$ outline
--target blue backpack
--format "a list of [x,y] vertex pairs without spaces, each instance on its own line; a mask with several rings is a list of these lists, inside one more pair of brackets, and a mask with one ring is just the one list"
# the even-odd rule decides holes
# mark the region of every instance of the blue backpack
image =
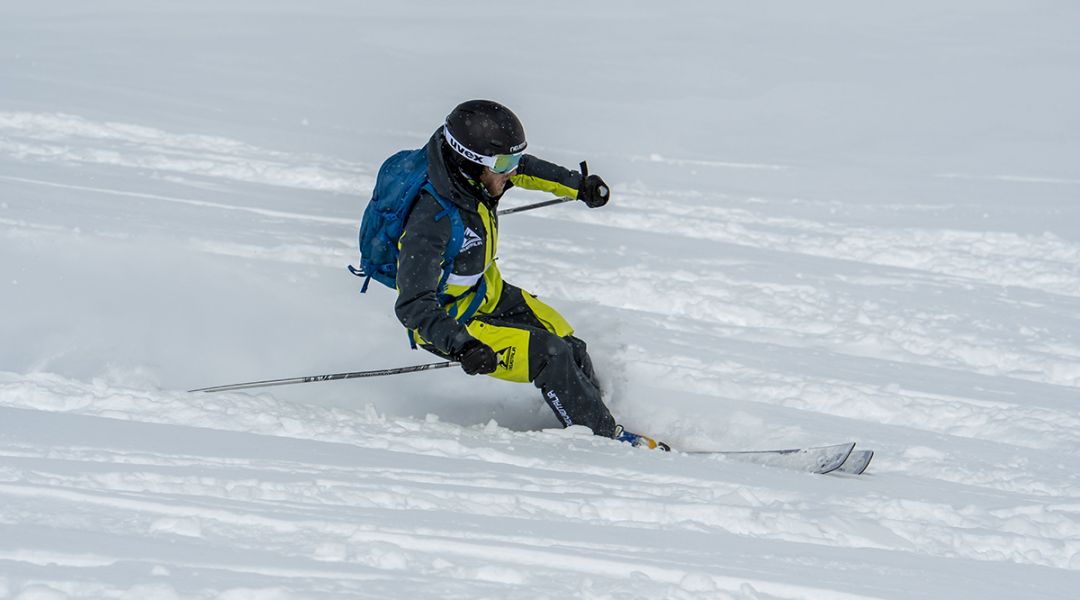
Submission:
[[443,254],[444,271],[442,281],[446,281],[464,239],[464,225],[457,207],[451,202],[441,197],[428,180],[426,149],[404,150],[393,155],[384,162],[378,173],[372,197],[364,213],[359,232],[360,268],[348,266],[352,274],[366,278],[360,292],[365,293],[371,278],[396,290],[397,261],[399,253],[398,242],[403,232],[405,222],[421,191],[425,190],[441,204],[443,211],[436,215],[435,221],[448,216],[451,220],[451,238]]

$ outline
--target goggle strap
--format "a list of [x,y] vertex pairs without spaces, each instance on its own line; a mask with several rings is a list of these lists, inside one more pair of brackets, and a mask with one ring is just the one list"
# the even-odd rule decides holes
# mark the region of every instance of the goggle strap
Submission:
[[[519,153],[500,155],[494,157],[485,155],[472,151],[459,142],[450,132],[448,126],[444,125],[443,132],[445,138],[452,149],[458,154],[475,163],[488,167],[493,171],[503,173],[508,172],[516,168],[523,153]],[[505,156],[511,161],[510,165],[499,165],[500,158]]]

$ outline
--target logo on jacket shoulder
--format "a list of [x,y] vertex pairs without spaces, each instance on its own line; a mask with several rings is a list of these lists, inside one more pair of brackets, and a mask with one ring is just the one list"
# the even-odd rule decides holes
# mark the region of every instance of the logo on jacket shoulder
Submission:
[[464,232],[464,236],[460,250],[461,253],[471,248],[483,245],[483,240],[475,231],[467,227]]

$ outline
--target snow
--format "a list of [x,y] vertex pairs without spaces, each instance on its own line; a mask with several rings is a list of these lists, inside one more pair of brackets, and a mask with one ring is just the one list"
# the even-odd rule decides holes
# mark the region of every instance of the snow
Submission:
[[[1074,598],[1080,582],[1080,178],[1079,5],[1048,1],[678,3],[604,1],[576,4],[273,2],[59,2],[0,5],[0,597],[22,600],[95,598],[272,600],[302,598]],[[453,105],[474,96],[501,100],[523,117],[533,153],[572,167],[584,159],[613,186],[614,201],[601,210],[566,204],[505,217],[501,223],[500,266],[506,277],[558,307],[587,339],[619,422],[687,450],[777,448],[854,441],[877,452],[867,474],[815,476],[726,459],[640,451],[559,425],[533,388],[445,371],[207,395],[184,391],[217,384],[419,364],[437,359],[410,349],[392,313],[393,292],[375,285],[364,297],[344,266],[355,261],[355,230],[381,161],[393,151],[421,145]],[[545,198],[514,190],[507,206]]]

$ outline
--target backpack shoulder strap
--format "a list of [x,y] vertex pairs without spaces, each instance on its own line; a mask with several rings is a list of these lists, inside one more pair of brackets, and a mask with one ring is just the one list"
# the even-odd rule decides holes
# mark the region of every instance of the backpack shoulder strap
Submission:
[[429,181],[421,188],[426,191],[442,206],[443,210],[435,216],[435,221],[439,221],[445,218],[450,218],[451,236],[443,252],[444,270],[443,276],[440,282],[440,288],[444,285],[452,269],[454,261],[459,253],[464,240],[464,224],[457,206],[437,193]]

